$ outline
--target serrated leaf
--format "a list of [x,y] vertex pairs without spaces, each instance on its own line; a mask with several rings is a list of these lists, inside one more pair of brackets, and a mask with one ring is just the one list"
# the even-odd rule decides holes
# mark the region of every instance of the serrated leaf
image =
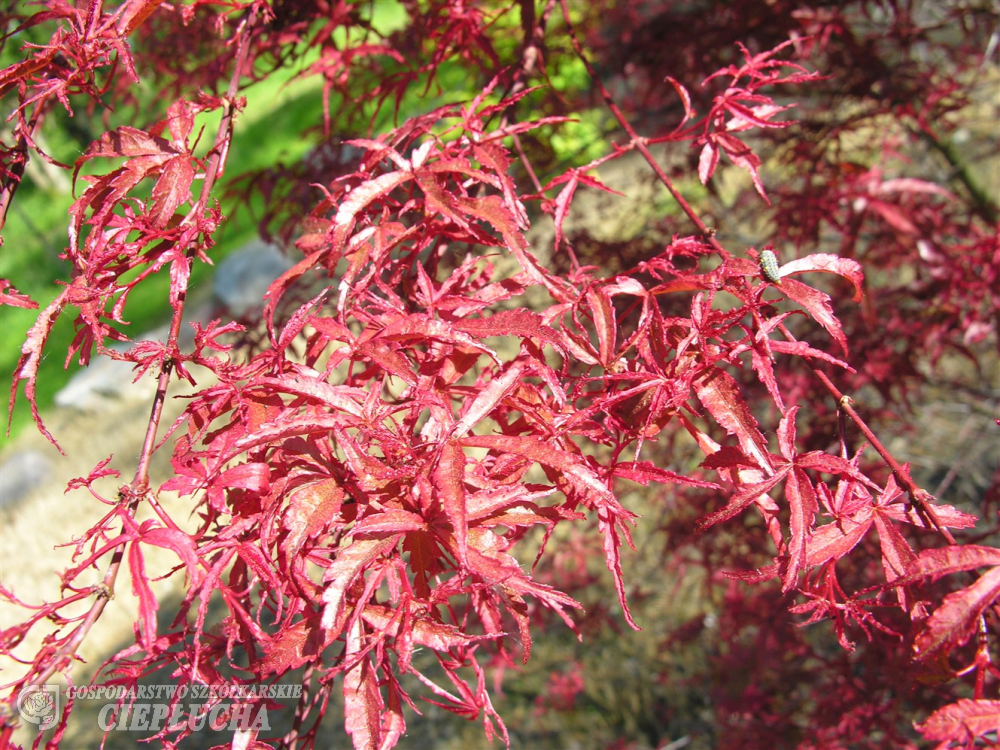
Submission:
[[382,539],[359,539],[351,541],[347,546],[338,549],[336,558],[333,563],[326,571],[323,578],[325,588],[322,599],[324,606],[321,623],[323,628],[335,636],[343,627],[346,616],[344,596],[348,588],[370,563],[383,554],[394,548],[401,538],[402,534],[392,534]]
[[352,531],[352,537],[362,537],[372,535],[382,536],[392,533],[404,533],[425,530],[427,525],[424,519],[416,513],[399,509],[392,509],[367,515],[357,523]]
[[950,651],[962,645],[976,633],[980,618],[985,611],[1000,600],[1000,566],[991,569],[970,586],[947,595],[943,601],[923,623],[913,645],[914,658],[922,662],[931,658],[944,649]]
[[829,296],[818,290],[796,281],[782,278],[781,289],[786,296],[801,305],[811,317],[817,321],[832,337],[846,354],[848,350],[846,338],[843,333],[840,323],[833,313]]
[[707,373],[696,380],[694,384],[698,399],[719,424],[731,435],[736,437],[745,454],[754,458],[762,470],[768,474],[773,473],[766,442],[758,427],[757,422],[751,413],[735,380],[727,373],[713,366]]
[[40,313],[26,335],[25,341],[21,348],[21,353],[14,369],[8,406],[8,434],[9,434],[19,383],[24,380],[24,392],[29,404],[35,424],[42,435],[64,455],[62,450],[55,439],[46,428],[40,415],[36,395],[38,370],[44,355],[44,348],[54,325],[70,295],[70,289],[64,289],[51,304]]
[[316,660],[321,654],[325,644],[318,617],[312,616],[300,620],[282,630],[277,638],[263,645],[265,653],[260,665],[262,676],[273,672],[282,675],[305,664]]
[[784,472],[779,472],[758,483],[740,485],[725,507],[699,519],[697,523],[700,529],[706,529],[721,522],[731,519],[743,511],[752,503],[775,487],[785,476]]
[[815,490],[809,478],[801,468],[794,466],[787,476],[785,484],[785,495],[790,507],[789,527],[790,535],[787,548],[787,558],[782,589],[785,594],[794,587],[799,573],[808,565],[808,540],[818,508]]
[[481,389],[465,410],[461,417],[451,430],[451,435],[454,439],[463,437],[477,424],[491,412],[506,396],[510,394],[519,383],[526,364],[522,362],[514,362],[499,376],[490,381],[486,387]]
[[932,549],[922,551],[906,571],[906,575],[896,583],[900,585],[929,580],[936,580],[945,575],[985,567],[1000,566],[1000,549],[975,545],[964,545]]
[[[416,644],[438,651],[443,651],[464,646],[475,641],[492,637],[488,635],[468,636],[455,626],[425,619],[416,619],[409,625],[407,632]],[[395,637],[399,634],[401,626],[397,611],[383,605],[368,604],[362,613],[362,618],[377,631],[389,637]]]
[[27,296],[22,294],[12,285],[8,279],[0,279],[0,305],[6,305],[28,309],[38,309],[38,303],[32,300]]
[[105,133],[98,139],[92,142],[82,157],[77,161],[78,167],[85,161],[101,157],[140,157],[145,156],[162,157],[163,162],[180,153],[174,144],[165,138],[151,135],[147,132],[130,126],[123,126],[115,130]]
[[425,314],[412,314],[401,318],[388,326],[379,334],[379,338],[397,341],[414,340],[423,341],[429,339],[435,339],[458,346],[473,349],[489,356],[499,365],[501,361],[495,351],[481,344],[467,334],[447,322],[435,319]]
[[319,414],[294,417],[263,425],[256,431],[236,441],[223,456],[223,460],[229,460],[243,452],[261,445],[291,437],[326,432],[339,427],[353,426],[357,419],[342,412],[326,415]]
[[1000,732],[1000,701],[983,699],[962,699],[937,710],[923,722],[916,725],[916,729],[928,740],[944,742],[949,744],[970,746],[970,742],[987,734]]
[[[845,556],[861,541],[872,525],[871,515],[869,514],[844,523],[833,523],[816,528],[809,537],[807,544],[807,568],[815,567]],[[752,571],[740,572],[725,572],[726,577],[749,582],[761,582],[777,576],[780,566],[776,563]]]
[[147,215],[153,225],[158,228],[165,228],[173,217],[178,207],[187,201],[190,196],[190,187],[196,174],[189,159],[185,156],[178,156],[167,161],[163,166],[160,174],[152,191],[152,205]]
[[268,465],[260,462],[252,462],[238,465],[222,472],[217,479],[217,484],[222,487],[244,489],[261,493],[266,492],[269,486],[270,469]]
[[357,219],[357,215],[372,202],[385,195],[409,180],[413,179],[413,173],[409,171],[396,171],[381,175],[365,182],[353,189],[348,196],[341,204],[334,219],[334,230],[333,241],[335,249],[342,249],[345,245]]
[[282,524],[289,533],[283,543],[285,554],[289,557],[295,557],[307,539],[321,533],[339,513],[345,496],[344,491],[335,478],[327,478],[295,489],[290,495]]
[[363,414],[361,403],[366,395],[363,389],[346,386],[334,386],[322,379],[320,374],[302,367],[295,371],[284,374],[279,377],[259,377],[253,382],[272,392],[281,392],[299,395],[324,404],[335,410],[360,418]]
[[614,466],[612,475],[636,482],[644,486],[649,486],[650,482],[671,483],[676,483],[711,489],[721,489],[720,485],[711,482],[693,479],[659,467],[647,461],[639,462],[619,463]]
[[344,725],[346,732],[351,736],[354,750],[379,750],[381,743],[381,716],[384,705],[370,655],[364,653],[361,618],[354,620],[348,632],[345,653],[346,662],[350,665],[344,673],[343,689],[344,701]]
[[[978,520],[976,516],[962,512],[951,506],[930,503],[930,507],[934,512],[935,517],[942,526],[961,529],[974,527]],[[896,520],[905,522],[921,528],[936,528],[927,521],[916,505],[899,502],[881,507],[881,512],[885,515]]]
[[141,542],[173,551],[185,564],[189,580],[189,587],[196,587],[202,581],[202,572],[199,567],[197,552],[194,540],[190,535],[177,529],[162,527],[151,520],[143,523],[139,530]]
[[864,276],[860,263],[850,258],[844,258],[836,255],[815,253],[793,260],[781,266],[780,271],[782,278],[799,273],[814,272],[831,273],[842,277],[850,282],[854,289],[853,301],[857,302],[861,301],[863,294]]
[[598,340],[599,361],[602,367],[607,367],[615,357],[617,324],[615,312],[610,299],[602,288],[592,288],[587,290],[586,297],[590,309],[592,313]]
[[155,653],[155,643],[157,631],[157,619],[158,603],[150,587],[150,582],[146,572],[144,559],[139,540],[134,540],[128,546],[128,553],[129,571],[132,583],[132,592],[138,601],[139,614],[137,624],[141,637],[142,647],[149,654]]
[[458,443],[449,441],[442,446],[432,477],[436,492],[441,500],[443,511],[451,524],[455,541],[457,558],[463,566],[468,566],[468,546],[467,541],[468,527],[464,481],[466,458],[464,451]]
[[[879,535],[879,539],[882,555],[882,564],[886,579],[890,583],[904,575],[907,568],[915,559],[916,555],[905,538],[894,525],[879,512],[874,514],[874,521]],[[905,587],[894,589],[902,607],[908,612],[911,608],[911,598]]]
[[455,329],[479,338],[494,336],[517,336],[525,338],[536,338],[561,347],[562,341],[558,331],[545,324],[544,319],[538,313],[522,308],[513,310],[501,310],[488,317],[475,319],[467,318],[457,321],[452,325]]

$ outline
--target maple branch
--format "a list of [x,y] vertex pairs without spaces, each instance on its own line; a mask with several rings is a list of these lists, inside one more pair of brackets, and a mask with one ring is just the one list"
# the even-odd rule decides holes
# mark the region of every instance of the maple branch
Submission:
[[569,12],[566,0],[559,0],[574,50],[585,66],[592,80],[615,118],[630,138],[630,144],[638,150],[684,212],[694,224],[707,243],[717,252],[724,253],[725,251],[715,238],[715,231],[707,227],[662,169],[647,147],[647,139],[638,135],[614,101],[610,93],[603,84],[597,72],[586,55],[577,37]]
[[[536,18],[534,8],[534,0],[520,0],[523,27],[525,36],[522,47],[520,62],[512,77],[512,81],[503,99],[508,99],[514,97],[526,88],[529,76],[538,68],[545,68],[541,50],[549,18],[555,7],[556,0],[548,0],[541,14]],[[516,150],[522,163],[526,170],[533,185],[538,193],[542,193],[542,185],[524,152],[518,134],[513,132],[512,139]],[[512,101],[504,109],[498,130],[504,130],[510,123],[516,103]]]
[[[525,33],[519,66],[514,74],[512,82],[506,98],[514,97],[526,87],[528,77],[538,68],[544,68],[542,53],[545,31],[550,16],[555,7],[556,0],[547,0],[546,5],[541,14],[536,19],[534,13],[534,0],[520,0],[522,16],[522,23]],[[506,127],[507,123],[507,115],[513,105],[513,101],[510,106],[505,110],[501,128]]]
[[[840,391],[825,373],[820,370],[809,355],[804,355],[803,360],[837,402],[839,410],[851,420],[888,466],[898,482],[908,493],[919,511],[950,544],[955,545],[955,539],[948,529],[941,524],[931,502],[932,496],[925,490],[917,486],[909,474],[896,460],[880,441],[854,407],[853,399]],[[789,341],[796,342],[796,337],[780,322],[778,328]]]
[[[44,103],[39,103],[36,107],[30,121],[26,124],[26,128],[22,128],[17,140],[17,145],[11,151],[19,155],[15,158],[11,168],[7,170],[7,178],[0,189],[0,231],[4,227],[9,209],[15,193],[20,185],[29,159],[28,150],[28,141],[32,138],[39,122]],[[3,243],[3,238],[0,234],[0,247]]]
[[952,170],[951,179],[956,180],[962,184],[972,199],[974,212],[989,224],[994,226],[1000,219],[1000,207],[971,171],[968,164],[951,141],[942,139],[928,126],[924,125],[919,129],[910,129],[942,154]]
[[[223,169],[233,128],[234,101],[238,92],[240,76],[249,54],[250,30],[256,21],[257,9],[254,5],[237,29],[239,44],[235,66],[227,93],[225,112],[218,129],[214,147],[206,167],[206,173],[199,199],[184,221],[188,221],[204,209],[213,186]],[[53,674],[67,666],[94,625],[101,616],[107,604],[114,596],[114,590],[127,544],[137,539],[122,541],[114,550],[102,582],[93,589],[99,594],[85,617],[51,658],[49,665],[25,685],[32,686],[44,684]],[[149,492],[149,469],[173,368],[173,360],[166,358],[159,375],[146,432],[135,475],[129,484],[120,490],[120,498],[127,501],[123,533],[134,516],[140,502]],[[167,349],[176,350],[185,308],[187,290],[186,285],[177,292],[177,301],[169,330]],[[188,251],[189,256],[196,254],[196,248]]]

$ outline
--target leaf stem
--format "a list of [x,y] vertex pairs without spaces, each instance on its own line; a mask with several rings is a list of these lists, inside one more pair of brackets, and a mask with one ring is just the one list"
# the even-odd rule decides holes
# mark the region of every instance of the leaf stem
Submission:
[[[926,491],[916,485],[909,473],[890,453],[855,409],[853,400],[839,390],[825,373],[820,370],[809,356],[803,358],[807,365],[837,402],[839,410],[851,420],[891,470],[900,486],[904,488],[921,514],[950,544],[955,545],[955,539],[948,529],[943,526],[937,516],[932,503],[933,497]],[[789,341],[796,342],[796,338],[783,323],[777,327]]]
[[[219,126],[212,154],[208,162],[200,196],[188,217],[197,217],[207,204],[212,187],[223,171],[233,128],[234,102],[238,93],[240,76],[249,54],[250,31],[256,22],[257,10],[254,5],[241,23],[236,33],[239,37],[239,46],[234,69],[227,94],[226,110]],[[49,664],[26,682],[25,686],[43,685],[52,675],[68,666],[93,626],[101,616],[108,601],[112,598],[128,539],[115,548],[101,584],[93,588],[99,593],[84,619],[49,659]],[[173,362],[168,358],[162,366],[143,444],[135,474],[128,486],[122,489],[128,503],[123,512],[126,518],[123,533],[134,516],[140,502],[149,493],[149,470],[173,368]],[[182,323],[187,287],[179,291],[168,336],[168,349],[176,349]],[[192,248],[188,253],[192,255],[196,252]],[[132,539],[133,544],[138,543],[138,539]]]
[[574,51],[585,66],[594,84],[598,89],[607,106],[630,139],[630,145],[635,147],[642,155],[658,178],[691,221],[708,244],[719,253],[725,252],[720,243],[715,239],[714,231],[707,227],[662,169],[647,147],[647,139],[638,135],[615,102],[587,57],[577,37],[569,12],[566,0],[559,0]]

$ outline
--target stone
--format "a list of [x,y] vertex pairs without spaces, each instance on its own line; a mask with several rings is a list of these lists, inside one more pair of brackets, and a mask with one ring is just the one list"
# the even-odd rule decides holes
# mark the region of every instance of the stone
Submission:
[[10,454],[0,465],[0,509],[9,510],[30,494],[32,490],[45,484],[51,479],[53,468],[48,457],[36,450],[22,450]]
[[213,292],[216,299],[233,318],[239,319],[254,311],[264,307],[264,295],[271,283],[294,264],[276,245],[257,240],[230,254],[217,267],[213,282]]

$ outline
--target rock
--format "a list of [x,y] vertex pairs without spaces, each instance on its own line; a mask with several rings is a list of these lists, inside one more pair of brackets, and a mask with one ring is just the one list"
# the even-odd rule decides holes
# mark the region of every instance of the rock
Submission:
[[277,246],[257,240],[232,253],[221,262],[216,270],[213,282],[213,292],[215,297],[226,309],[233,318],[242,318],[248,313],[263,307],[265,293],[272,282],[293,265],[292,261],[280,251]]
[[34,489],[43,485],[51,479],[53,468],[48,457],[36,450],[23,450],[10,454],[0,465],[0,508],[8,510],[15,506]]

